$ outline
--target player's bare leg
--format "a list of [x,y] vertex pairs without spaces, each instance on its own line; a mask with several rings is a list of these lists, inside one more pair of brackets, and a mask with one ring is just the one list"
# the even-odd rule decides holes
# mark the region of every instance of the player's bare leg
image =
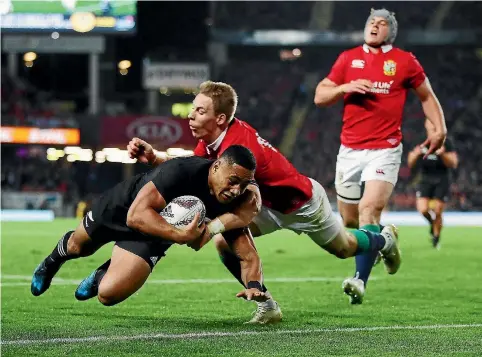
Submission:
[[440,236],[443,224],[443,222],[442,215],[445,207],[445,203],[441,200],[437,199],[434,199],[433,204],[433,211],[435,215],[435,217],[433,221],[433,233],[432,242],[434,247],[438,249],[440,248]]
[[50,255],[43,260],[37,267],[34,272],[31,285],[31,291],[34,296],[38,296],[44,293],[50,286],[52,279],[66,261],[91,255],[99,248],[99,245],[95,245],[87,233],[81,221],[75,231],[69,231],[63,235]]
[[114,245],[110,266],[100,282],[98,292],[98,299],[103,305],[110,306],[114,305],[126,299],[142,287],[149,276],[151,272],[151,268],[147,262],[142,258],[133,253]]
[[[274,300],[264,284],[263,285],[263,290],[269,298],[266,302],[257,302],[257,308],[252,319],[248,322],[255,324],[267,324],[279,322],[282,318],[282,313],[278,303]],[[244,286],[244,285],[241,275],[241,266],[239,258],[235,255],[222,235],[216,235],[213,240],[221,260],[226,267],[237,280]],[[261,234],[259,229],[253,222],[250,226],[250,230],[254,236],[260,236]]]
[[357,229],[359,228],[359,217],[358,202],[354,203],[350,203],[342,201],[339,198],[337,202],[338,203],[338,207],[340,215],[342,216],[343,222],[344,227],[348,228]]
[[427,197],[418,197],[416,201],[416,205],[418,212],[422,214],[423,217],[427,220],[430,225],[430,235],[433,240],[434,232],[434,218],[430,210],[430,199]]
[[[379,233],[382,227],[379,225],[381,214],[389,199],[393,191],[394,185],[388,182],[379,180],[372,180],[365,182],[365,187],[363,195],[359,205],[359,219],[360,229],[374,233]],[[346,279],[342,285],[344,292],[350,296],[350,300],[352,304],[358,304],[362,302],[367,282],[373,266],[379,256],[383,258],[383,253],[376,252],[371,252],[356,256],[356,271],[354,277]],[[388,267],[393,263],[384,261],[387,266],[387,271],[392,269]],[[396,259],[399,260],[399,251]]]
[[152,270],[148,263],[141,257],[116,245],[114,246],[111,258],[93,272],[80,283],[75,293],[75,297],[82,301],[97,296],[100,302],[107,306],[111,306],[121,302],[126,299],[142,287],[149,276]]

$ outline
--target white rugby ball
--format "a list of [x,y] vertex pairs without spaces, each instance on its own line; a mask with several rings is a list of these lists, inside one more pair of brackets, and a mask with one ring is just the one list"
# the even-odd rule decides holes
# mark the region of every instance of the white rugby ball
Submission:
[[202,201],[198,198],[194,196],[184,195],[186,196],[181,196],[174,199],[160,212],[160,215],[169,223],[177,228],[181,228],[185,227],[191,223],[194,218],[195,214],[199,212],[201,216],[200,215],[199,226],[204,222],[206,214],[206,209]]

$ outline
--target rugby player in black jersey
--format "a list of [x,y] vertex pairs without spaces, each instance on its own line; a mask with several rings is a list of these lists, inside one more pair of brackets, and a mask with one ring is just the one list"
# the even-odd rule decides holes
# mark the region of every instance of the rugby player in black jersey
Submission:
[[[434,153],[426,156],[427,151],[427,147],[421,146],[416,146],[408,155],[408,166],[415,171],[420,173],[420,182],[416,193],[417,197],[417,210],[426,218],[430,225],[430,232],[432,244],[435,248],[439,248],[442,225],[442,214],[449,196],[451,183],[451,171],[458,167],[458,157],[451,139],[447,138],[443,147],[438,150]],[[429,136],[434,129],[432,124],[429,120],[425,120],[425,127]],[[430,200],[433,200],[432,207],[430,205]]]
[[[245,289],[236,295],[251,300],[262,301],[266,299],[264,292],[261,263],[250,232],[246,227],[259,210],[258,203],[253,201],[253,192],[245,190],[248,185],[254,183],[256,160],[249,149],[237,145],[229,147],[217,161],[193,156],[170,160],[147,173],[138,175],[119,184],[106,192],[92,204],[92,208],[75,230],[65,233],[52,252],[36,268],[32,278],[31,293],[36,296],[43,294],[49,287],[52,279],[66,261],[91,255],[104,244],[115,241],[111,259],[104,270],[101,266],[79,285],[75,294],[77,299],[84,300],[96,296],[103,305],[114,305],[126,299],[143,285],[157,262],[172,244],[186,244],[197,251],[216,234],[222,233],[240,260]],[[197,196],[206,206],[206,217],[212,220],[209,224],[199,222],[199,213],[185,229],[176,228],[165,221],[158,213],[175,198],[184,195]]]

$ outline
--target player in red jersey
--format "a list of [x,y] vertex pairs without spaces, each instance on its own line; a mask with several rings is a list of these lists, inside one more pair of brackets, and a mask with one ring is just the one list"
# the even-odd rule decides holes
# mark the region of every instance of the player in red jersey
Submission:
[[[256,158],[257,166],[255,173],[256,184],[250,185],[249,189],[255,192],[259,189],[262,199],[262,206],[257,216],[231,217],[220,217],[208,224],[210,231],[221,233],[226,228],[234,229],[236,220],[244,221],[243,225],[252,220],[249,226],[254,236],[264,235],[283,228],[291,230],[299,234],[305,233],[319,246],[340,258],[345,258],[368,252],[379,251],[383,254],[388,272],[393,275],[398,269],[400,264],[396,232],[393,226],[388,227],[380,234],[357,230],[349,233],[344,230],[334,215],[324,189],[319,183],[299,173],[287,159],[267,141],[261,138],[255,130],[245,122],[234,117],[238,97],[232,87],[224,83],[204,82],[200,88],[200,92],[193,101],[194,107],[189,117],[192,133],[199,141],[194,153],[199,156],[210,158],[218,158],[230,145],[241,145],[249,148]],[[144,141],[135,138],[127,145],[130,157],[155,166],[167,160]],[[214,238],[217,249],[223,262],[230,272],[242,283],[240,267],[243,263],[233,253],[229,242],[220,234]],[[279,321],[282,315],[278,305],[272,298],[265,302],[260,302],[252,323],[267,323]],[[270,297],[264,285],[262,290]]]
[[[318,107],[328,106],[342,99],[344,103],[343,125],[341,136],[341,145],[337,159],[335,184],[338,198],[338,206],[346,227],[359,228],[379,232],[380,216],[390,197],[397,180],[402,155],[401,132],[402,113],[408,90],[414,89],[422,104],[424,113],[434,126],[434,130],[423,144],[429,148],[425,157],[433,153],[443,145],[447,133],[443,112],[421,65],[413,55],[392,45],[396,37],[398,26],[394,14],[384,9],[372,10],[364,30],[365,43],[361,46],[342,52],[333,66],[329,75],[317,85],[314,101]],[[350,297],[351,303],[361,303],[365,292],[366,283],[376,257],[376,253],[356,257],[356,275],[343,282],[343,289]]]

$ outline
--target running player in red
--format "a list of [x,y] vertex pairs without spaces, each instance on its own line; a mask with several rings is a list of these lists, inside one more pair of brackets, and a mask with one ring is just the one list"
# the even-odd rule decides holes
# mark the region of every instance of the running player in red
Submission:
[[[346,232],[334,215],[324,189],[319,183],[299,173],[285,157],[267,141],[261,138],[255,130],[245,122],[233,117],[237,104],[237,95],[232,87],[224,83],[205,82],[201,85],[200,90],[193,103],[194,107],[190,115],[190,129],[199,142],[194,152],[198,157],[217,158],[231,145],[241,145],[250,149],[256,158],[257,166],[255,173],[256,185],[252,185],[247,188],[254,191],[260,190],[262,201],[262,206],[258,215],[240,219],[253,220],[249,227],[254,236],[264,235],[283,228],[291,230],[299,234],[305,233],[319,246],[340,258],[346,258],[369,252],[382,252],[388,273],[395,274],[400,265],[400,259],[395,227],[387,226],[381,234],[357,230]],[[156,166],[168,158],[163,157],[144,141],[134,138],[128,145],[129,155],[141,162]],[[242,284],[241,263],[221,234],[218,234],[214,239],[218,251],[223,262],[228,269]],[[271,323],[281,320],[282,314],[278,304],[271,298],[265,302],[260,302],[251,323]],[[208,224],[211,233],[223,233],[225,227],[222,216]],[[264,285],[263,292],[270,297]]]
[[[384,9],[372,10],[364,30],[365,43],[361,46],[342,52],[333,66],[329,75],[317,85],[314,101],[318,107],[328,106],[342,99],[344,104],[343,126],[341,136],[341,145],[337,159],[335,184],[338,198],[338,206],[346,227],[359,228],[375,232],[380,232],[380,216],[390,197],[397,180],[402,155],[401,132],[402,113],[408,90],[413,88],[420,100],[425,114],[432,124],[434,128],[423,145],[427,147],[426,157],[442,147],[447,133],[442,109],[433,91],[421,65],[413,55],[392,45],[396,37],[398,26],[394,14]],[[350,297],[351,303],[358,304],[362,302],[367,281],[377,254],[371,253],[356,257],[356,277],[347,279],[343,283],[343,289]]]

